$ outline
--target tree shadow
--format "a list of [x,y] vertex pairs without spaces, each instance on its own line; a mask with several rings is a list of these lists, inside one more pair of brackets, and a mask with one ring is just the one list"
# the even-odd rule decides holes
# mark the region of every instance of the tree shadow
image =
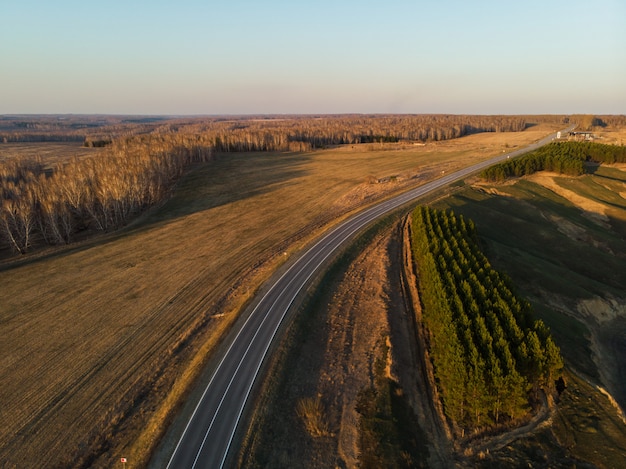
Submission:
[[535,314],[550,326],[567,362],[588,376],[598,376],[596,365],[585,352],[592,349],[584,326],[576,312],[581,301],[598,298],[623,298],[623,286],[626,281],[626,257],[620,254],[626,251],[626,239],[623,235],[626,224],[608,216],[608,224],[601,225],[589,219],[580,208],[558,198],[540,186],[522,181],[511,188],[508,196],[492,194],[468,188],[455,194],[445,205],[475,222],[481,247],[494,268],[510,277],[519,291],[535,305]]
[[159,205],[149,208],[118,230],[107,232],[81,232],[76,235],[74,242],[64,246],[41,246],[22,256],[4,255],[0,252],[0,271],[10,270],[15,268],[88,250],[96,246],[103,246],[132,235],[136,235],[174,222],[183,217],[271,192],[282,185],[308,174],[305,165],[312,159],[311,153],[277,152],[252,152],[248,153],[220,153],[211,161],[190,167],[170,190],[169,196]]
[[189,215],[261,195],[272,191],[284,184],[306,175],[308,171],[304,168],[311,159],[311,154],[307,153],[249,152],[251,153],[220,153],[213,161],[194,167],[181,178],[171,192],[171,196],[161,205],[153,208],[129,225],[128,230],[134,232],[157,225],[161,225]]

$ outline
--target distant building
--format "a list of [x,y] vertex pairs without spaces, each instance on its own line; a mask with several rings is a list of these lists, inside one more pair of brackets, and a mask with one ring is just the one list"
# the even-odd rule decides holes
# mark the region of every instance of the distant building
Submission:
[[593,133],[591,132],[569,132],[569,139],[572,140],[583,140],[590,141],[594,139],[595,137]]

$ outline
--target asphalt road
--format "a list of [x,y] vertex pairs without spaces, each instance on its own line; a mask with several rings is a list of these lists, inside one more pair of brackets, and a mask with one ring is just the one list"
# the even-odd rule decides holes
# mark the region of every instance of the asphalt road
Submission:
[[550,142],[557,134],[553,134],[538,142],[522,149],[496,157],[455,172],[444,174],[440,178],[364,210],[348,219],[325,234],[312,246],[302,253],[274,284],[265,289],[255,308],[234,337],[214,372],[180,438],[167,465],[167,469],[208,468],[220,468],[224,467],[245,407],[264,360],[282,322],[297,296],[305,288],[327,259],[331,256],[355,234],[382,216],[425,195],[493,164],[526,153]]

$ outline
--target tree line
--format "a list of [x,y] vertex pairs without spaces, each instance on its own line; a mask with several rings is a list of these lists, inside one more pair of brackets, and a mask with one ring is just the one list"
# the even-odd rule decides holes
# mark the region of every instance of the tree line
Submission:
[[203,134],[213,141],[213,145],[216,151],[224,152],[265,151],[304,151],[333,145],[387,142],[437,141],[461,137],[468,134],[481,132],[520,131],[526,129],[526,118],[518,116],[473,116],[451,115],[396,115],[378,116],[347,116],[297,117],[278,119],[219,120],[192,125],[178,130]]
[[592,130],[593,128],[600,127],[604,128],[609,127],[624,127],[626,124],[626,115],[605,115],[601,116],[591,115],[571,115],[569,118],[569,122],[576,123],[578,128],[582,130]]
[[423,306],[423,322],[428,332],[429,350],[446,416],[459,428],[471,430],[517,418],[527,412],[539,389],[552,386],[555,375],[563,366],[560,352],[543,322],[534,318],[530,304],[515,294],[509,280],[493,269],[479,247],[474,223],[449,211],[440,211],[421,206],[412,212],[412,248],[417,269],[420,295]]
[[[110,116],[40,116],[20,117],[0,116],[0,142],[77,141],[84,139],[87,146],[96,141],[103,141],[133,135],[183,133],[210,136],[216,151],[304,151],[331,145],[365,143],[409,141],[439,141],[478,132],[520,131],[526,128],[529,116],[417,115],[316,115],[310,116],[258,116],[224,117],[172,118],[159,117],[129,118]],[[544,120],[563,120],[563,116],[533,116],[533,122]]]
[[86,230],[110,231],[124,225],[130,218],[161,199],[187,164],[208,159],[216,152],[246,151],[306,151],[330,145],[354,143],[391,142],[406,140],[440,140],[483,131],[516,131],[525,129],[526,123],[523,117],[500,116],[414,115],[358,116],[298,116],[274,118],[248,118],[127,119],[95,116],[85,120],[55,116],[47,116],[0,120],[0,128],[13,131],[4,135],[11,141],[74,140],[83,137],[85,146],[105,146],[105,154],[96,158],[72,159],[47,169],[40,161],[11,160],[0,163],[0,248],[6,247],[23,254],[36,244],[63,244],[71,242],[77,233]]
[[86,230],[109,231],[124,225],[133,216],[163,199],[172,183],[182,174],[184,168],[191,163],[206,161],[211,158],[212,148],[204,144],[201,139],[185,136],[141,137],[129,139],[121,139],[113,143],[105,155],[96,158],[72,159],[53,168],[45,168],[40,161],[13,159],[0,163],[0,247],[8,247],[17,253],[25,253],[35,244],[66,244],[72,241],[77,232]]
[[[33,142],[79,142],[94,135],[102,135],[108,138],[150,133],[156,129],[165,118],[152,117],[142,118],[133,118],[126,116],[72,115],[32,115],[28,116],[0,116],[0,143]],[[173,119],[166,119],[173,122]]]
[[588,168],[587,162],[610,164],[626,162],[626,147],[588,142],[552,142],[552,143],[521,157],[503,162],[485,169],[481,172],[480,177],[492,182],[501,182],[507,179],[532,174],[539,171],[549,171],[572,176],[578,176],[586,173]]

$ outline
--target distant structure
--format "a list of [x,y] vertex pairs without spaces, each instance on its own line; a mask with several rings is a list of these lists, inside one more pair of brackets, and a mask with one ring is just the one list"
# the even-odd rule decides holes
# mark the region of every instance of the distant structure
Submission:
[[568,140],[576,140],[581,141],[579,140],[589,141],[594,140],[595,136],[592,132],[569,132],[569,135]]

